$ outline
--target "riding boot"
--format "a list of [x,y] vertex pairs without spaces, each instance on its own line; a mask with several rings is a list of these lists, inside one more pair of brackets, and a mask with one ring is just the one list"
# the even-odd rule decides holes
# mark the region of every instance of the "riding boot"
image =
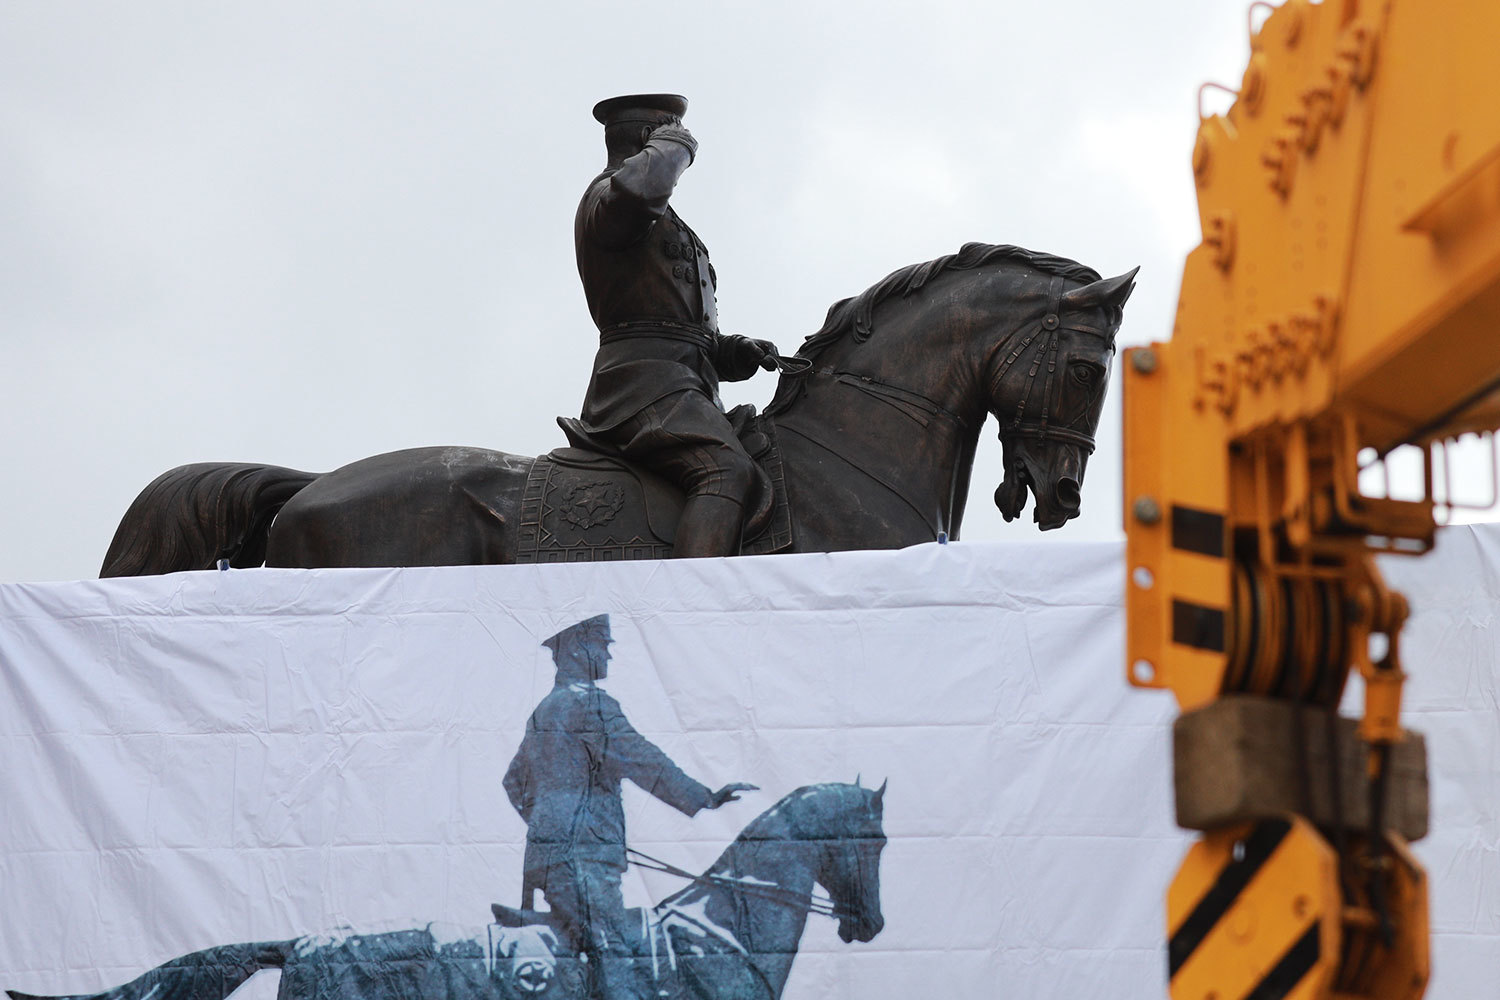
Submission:
[[711,495],[690,496],[685,504],[678,525],[672,554],[674,558],[692,558],[737,555],[740,549],[743,510],[741,504],[731,498]]

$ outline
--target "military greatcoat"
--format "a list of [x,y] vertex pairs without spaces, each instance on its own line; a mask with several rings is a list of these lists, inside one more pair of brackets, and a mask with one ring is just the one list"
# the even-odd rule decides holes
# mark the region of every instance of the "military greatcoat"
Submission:
[[717,398],[719,380],[742,380],[753,374],[770,345],[741,336],[719,334],[715,300],[716,278],[706,247],[668,203],[678,178],[692,161],[691,148],[669,131],[658,130],[637,153],[597,177],[586,191],[575,218],[575,244],[579,271],[593,318],[600,331],[600,343],[579,421],[589,436],[675,482],[690,496],[723,496],[743,506],[752,495],[769,511],[769,480],[741,445]]
[[600,343],[582,413],[582,422],[591,433],[609,432],[660,398],[685,389],[697,389],[712,399],[717,395],[718,375],[713,362],[720,345],[715,298],[716,278],[705,246],[669,205],[669,198],[693,155],[688,147],[670,138],[653,136],[639,152],[595,178],[582,197],[575,219],[575,245],[578,268],[592,317],[600,332]]
[[529,827],[524,864],[527,884],[545,885],[547,870],[581,863],[606,866],[622,872],[626,866],[626,836],[620,784],[626,779],[689,816],[714,804],[712,790],[685,774],[667,755],[633,728],[615,699],[592,683],[574,683],[555,686],[530,715],[522,742],[502,781],[508,796]]

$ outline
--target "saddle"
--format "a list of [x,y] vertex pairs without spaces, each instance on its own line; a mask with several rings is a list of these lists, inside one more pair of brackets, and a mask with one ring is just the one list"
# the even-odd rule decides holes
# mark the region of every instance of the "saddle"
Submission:
[[[752,968],[740,956],[747,955],[743,945],[731,934],[693,914],[686,929],[681,925],[678,908],[669,905],[664,915],[651,909],[627,908],[627,925],[640,925],[640,939],[631,942],[632,962],[641,985],[650,985],[650,995],[667,1000],[692,1000],[703,996],[704,951],[702,946],[705,935],[716,937],[726,946],[717,967],[712,969],[713,983],[719,996],[766,996],[759,973],[748,979]],[[597,969],[597,958],[590,958],[586,965],[579,960],[589,949],[580,949],[568,930],[549,912],[491,903],[495,926],[511,931],[532,931],[531,946],[523,955],[521,947],[513,946],[502,953],[496,948],[492,931],[490,960],[494,968],[506,967],[500,978],[522,995],[564,998],[598,996],[602,993],[597,977],[590,983],[590,972]],[[670,966],[659,964],[661,956],[697,955],[698,977],[669,975]]]
[[[627,460],[611,447],[589,434],[575,419],[558,418],[572,445],[538,457],[529,474],[522,498],[516,563],[550,563],[665,558],[670,557],[684,498],[682,491],[669,481]],[[765,554],[787,550],[793,542],[784,472],[772,418],[740,405],[727,414],[740,442],[765,474],[761,486],[747,498],[742,554]]]

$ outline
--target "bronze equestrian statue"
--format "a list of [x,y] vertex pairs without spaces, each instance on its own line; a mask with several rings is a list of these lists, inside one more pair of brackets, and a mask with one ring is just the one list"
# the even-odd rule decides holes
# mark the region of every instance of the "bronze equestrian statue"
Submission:
[[[578,265],[601,342],[580,420],[559,419],[573,446],[534,458],[468,447],[420,448],[374,456],[322,475],[252,464],[203,463],[169,470],[149,485],[126,511],[106,556],[100,576],[138,575],[229,566],[344,567],[555,562],[897,547],[959,535],[975,448],[987,414],[997,418],[1006,471],[994,499],[1007,521],[1020,515],[1030,491],[1039,528],[1057,528],[1076,515],[1133,271],[1108,279],[1076,262],[1011,246],[968,243],[956,253],[900,269],[855,297],[838,302],[793,358],[780,358],[771,342],[719,334],[714,303],[715,276],[705,247],[669,206],[670,197],[697,146],[680,121],[687,102],[673,95],[644,95],[601,102],[594,114],[604,125],[609,165],[585,192],[574,226]],[[717,380],[747,378],[759,366],[781,371],[776,394],[763,415],[746,406],[724,413],[717,402]]]

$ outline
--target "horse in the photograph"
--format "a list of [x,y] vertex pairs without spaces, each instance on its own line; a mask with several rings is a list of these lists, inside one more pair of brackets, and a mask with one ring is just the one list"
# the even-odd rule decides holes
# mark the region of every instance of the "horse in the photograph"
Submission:
[[[978,436],[988,413],[996,417],[1005,451],[1005,477],[994,498],[1007,520],[1020,515],[1029,487],[1041,529],[1057,528],[1078,514],[1084,472],[1103,405],[1116,334],[1135,271],[1108,280],[1072,261],[1008,246],[968,244],[957,253],[898,270],[862,294],[834,305],[824,325],[783,367],[780,384],[766,416],[742,427],[746,449],[776,483],[748,507],[744,552],[894,548],[959,535]],[[424,448],[378,455],[321,475],[256,464],[201,464],[174,468],[149,485],[125,513],[100,574],[123,576],[231,566],[411,566],[644,558],[668,554],[683,497],[661,479],[614,459],[571,447],[538,459],[473,448]]]
[[[636,952],[642,981],[652,983],[653,995],[674,1000],[773,1000],[781,996],[810,913],[835,917],[842,940],[868,942],[883,928],[879,891],[879,860],[885,841],[882,819],[884,790],[832,783],[799,788],[749,824],[713,865],[684,888],[643,914],[644,931]],[[556,931],[541,923],[508,928],[497,923],[474,931],[449,932],[439,925],[376,934],[339,934],[213,947],[174,959],[121,986],[93,994],[47,999],[8,989],[11,1000],[224,1000],[258,970],[281,969],[278,1000],[586,1000],[590,995],[588,969]],[[825,900],[814,893],[818,885],[829,894]]]

